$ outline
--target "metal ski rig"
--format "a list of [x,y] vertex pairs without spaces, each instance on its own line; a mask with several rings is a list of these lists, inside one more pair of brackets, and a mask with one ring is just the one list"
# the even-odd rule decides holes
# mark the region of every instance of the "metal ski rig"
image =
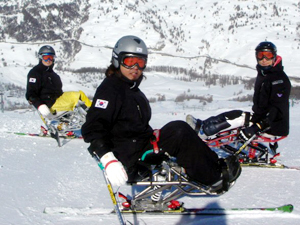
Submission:
[[[120,193],[114,191],[107,177],[106,172],[101,163],[99,158],[95,152],[94,158],[103,172],[104,177],[114,206],[114,212],[118,215],[118,219],[121,225],[126,224],[122,214],[124,212],[155,212],[176,211],[181,210],[183,204],[175,200],[176,199],[184,195],[191,196],[202,196],[207,195],[216,196],[226,193],[223,189],[223,182],[221,181],[211,186],[207,186],[191,180],[189,178],[185,173],[183,168],[179,167],[175,161],[175,158],[172,158],[168,155],[164,155],[164,161],[158,165],[149,165],[148,171],[143,170],[143,175],[139,174],[140,180],[132,180],[128,182],[130,185],[143,187],[144,189],[129,199]],[[140,160],[144,162],[148,154],[152,154],[154,151],[147,151]],[[233,186],[234,182],[229,185],[229,188]]]
[[[105,170],[100,163],[100,159],[96,156],[95,158],[99,166],[102,170],[108,189],[111,198],[114,206],[114,210],[99,208],[84,208],[62,207],[46,207],[43,213],[52,214],[77,215],[107,215],[116,214],[121,225],[131,223],[125,220],[124,215],[128,214],[151,215],[194,215],[198,216],[205,215],[222,215],[258,213],[261,214],[266,213],[293,212],[293,205],[290,204],[276,207],[220,208],[185,208],[182,202],[177,201],[178,198],[184,196],[219,196],[225,193],[222,182],[209,186],[191,180],[186,174],[184,169],[178,166],[174,158],[167,155],[159,165],[151,165],[148,171],[139,174],[140,179],[136,180],[132,180],[129,184],[141,191],[131,197],[127,197],[119,192],[114,192],[112,186],[107,178]],[[144,162],[144,157],[145,155],[140,159]],[[234,181],[230,186],[231,188],[234,184]],[[146,155],[150,153],[147,151]]]
[[[129,184],[135,187],[139,190],[144,189],[130,198],[130,199],[121,194],[117,195],[123,202],[121,204],[123,211],[129,210],[138,211],[160,211],[162,212],[172,210],[177,210],[181,208],[183,204],[175,200],[183,196],[219,196],[227,192],[224,187],[223,181],[221,180],[213,185],[205,185],[190,179],[183,168],[179,167],[175,158],[166,155],[165,159],[160,165],[151,165],[148,171],[144,171],[142,175],[140,174],[140,179],[129,181]],[[229,187],[230,189],[236,182],[229,183]]]
[[[166,154],[161,158],[163,158],[162,162],[154,165],[150,164],[147,164],[147,171],[144,170],[138,174],[139,179],[135,180],[131,180],[127,183],[133,186],[139,186],[144,189],[130,198],[130,199],[118,192],[114,192],[113,188],[107,176],[105,169],[102,165],[100,159],[95,152],[93,156],[103,173],[112,202],[114,206],[114,210],[110,213],[116,213],[120,224],[125,225],[126,223],[122,213],[153,212],[158,212],[162,213],[167,212],[186,212],[186,209],[183,208],[183,204],[177,201],[176,199],[184,195],[191,196],[203,196],[207,195],[214,196],[218,196],[225,193],[224,187],[224,183],[222,180],[213,185],[209,186],[190,180],[184,169],[178,166],[175,159]],[[43,213],[54,214],[68,214],[68,212],[72,214],[78,214],[82,213],[90,214],[87,209],[73,211],[72,208],[62,208],[58,207],[54,208],[46,207]],[[145,153],[140,160],[145,169],[147,155],[152,154],[154,150]],[[233,186],[235,182],[226,185],[227,190]],[[91,214],[97,214],[97,210],[91,209]]]
[[[278,164],[276,159],[281,154],[276,152],[279,143],[277,142],[287,137],[285,136],[274,138],[268,138],[261,135],[260,134],[252,136],[249,140],[245,142],[239,138],[240,128],[230,130],[224,131],[217,134],[213,137],[209,139],[205,140],[208,146],[214,149],[219,149],[223,150],[228,153],[238,155],[240,162],[242,166],[247,166],[251,164],[252,166],[256,164],[260,166],[265,165],[270,168],[275,168],[285,167],[281,164]],[[265,145],[269,143],[269,146]]]
[[38,112],[42,120],[47,128],[45,135],[48,135],[47,132],[50,132],[50,136],[56,140],[58,144],[59,147],[62,147],[61,143],[60,138],[63,137],[69,136],[70,138],[69,132],[72,132],[77,131],[81,129],[81,127],[85,121],[86,111],[79,105],[75,107],[73,111],[66,111],[62,113],[57,116],[54,116],[50,119],[45,118]]

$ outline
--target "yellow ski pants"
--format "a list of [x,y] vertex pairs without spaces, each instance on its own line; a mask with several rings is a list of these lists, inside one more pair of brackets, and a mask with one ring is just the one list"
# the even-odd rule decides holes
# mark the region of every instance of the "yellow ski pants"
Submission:
[[51,108],[51,112],[68,111],[73,111],[79,100],[83,101],[85,105],[89,108],[91,107],[92,103],[88,98],[83,91],[79,90],[81,91],[73,91],[65,92],[59,97]]

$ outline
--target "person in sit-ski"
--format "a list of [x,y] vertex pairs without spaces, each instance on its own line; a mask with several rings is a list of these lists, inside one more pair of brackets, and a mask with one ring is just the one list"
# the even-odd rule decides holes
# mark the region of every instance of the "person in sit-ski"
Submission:
[[[139,159],[146,151],[155,148],[150,142],[154,135],[154,131],[149,124],[151,117],[151,108],[148,100],[139,87],[144,77],[143,71],[146,67],[148,55],[148,50],[143,40],[135,36],[125,36],[118,40],[113,49],[112,53],[111,64],[107,69],[105,73],[106,77],[97,89],[93,101],[92,105],[87,114],[86,121],[82,127],[82,134],[85,142],[90,143],[88,150],[93,157],[97,155],[106,170],[108,178],[112,185],[119,186],[124,184],[129,180],[133,180],[136,175]],[[211,185],[224,179],[228,184],[237,179],[241,171],[240,165],[238,159],[234,156],[230,156],[225,159],[219,159],[216,153],[209,148],[197,135],[191,127],[184,121],[172,121],[161,128],[157,134],[156,138],[159,150],[158,154],[151,157],[156,158],[166,153],[177,158],[178,165],[184,168],[188,176],[192,179],[207,185]],[[229,177],[225,175],[229,173]]]
[[27,78],[27,85],[26,96],[25,96],[29,103],[33,105],[41,114],[45,118],[51,119],[54,114],[64,111],[73,111],[79,100],[83,102],[82,106],[87,109],[91,106],[91,102],[83,91],[75,91],[63,92],[62,87],[62,82],[59,75],[56,74],[53,69],[56,55],[52,46],[47,45],[41,47],[38,52],[39,63],[29,71]]
[[191,115],[187,115],[186,121],[199,135],[202,139],[206,139],[218,132],[244,126],[241,130],[239,136],[242,140],[246,141],[259,132],[268,137],[271,138],[282,136],[287,136],[289,133],[289,97],[291,89],[291,84],[289,79],[283,70],[282,59],[277,53],[277,47],[271,42],[260,42],[255,49],[255,54],[257,61],[257,77],[255,83],[252,109],[253,113],[236,110],[225,112],[216,116],[213,116],[205,120],[196,119]]

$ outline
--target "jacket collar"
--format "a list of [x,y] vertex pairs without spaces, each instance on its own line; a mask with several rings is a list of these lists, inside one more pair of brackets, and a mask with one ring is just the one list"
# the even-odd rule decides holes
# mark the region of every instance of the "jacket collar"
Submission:
[[143,75],[141,75],[138,79],[133,81],[134,80],[129,80],[127,77],[123,76],[120,77],[121,80],[129,86],[129,88],[133,90],[138,88],[143,78]]

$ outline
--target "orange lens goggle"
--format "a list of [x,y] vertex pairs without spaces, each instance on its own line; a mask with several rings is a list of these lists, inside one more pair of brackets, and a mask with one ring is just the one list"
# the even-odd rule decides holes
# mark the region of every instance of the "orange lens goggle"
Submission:
[[45,61],[54,61],[54,55],[42,55],[42,59]]
[[140,69],[145,69],[146,65],[146,59],[141,57],[131,56],[125,56],[122,61],[121,64],[122,65],[127,68],[130,69],[134,67],[135,66],[136,66]]
[[256,56],[258,60],[263,60],[261,59],[265,58],[269,60],[273,59],[275,56],[272,52],[266,51],[259,51],[261,52],[257,52]]

